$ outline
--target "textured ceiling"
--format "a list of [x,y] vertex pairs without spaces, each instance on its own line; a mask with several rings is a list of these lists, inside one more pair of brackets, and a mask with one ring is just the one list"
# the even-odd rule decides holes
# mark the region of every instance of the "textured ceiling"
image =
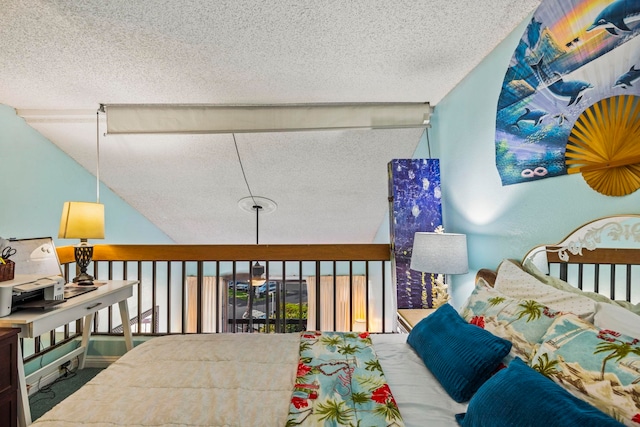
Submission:
[[[539,4],[539,0],[324,1],[200,0],[77,1],[61,0],[2,0],[0,19],[0,102],[15,108],[35,128],[92,173],[96,172],[95,143],[95,112],[100,104],[147,103],[264,104],[366,102],[429,102],[434,106]],[[275,200],[278,210],[260,218],[260,243],[370,243],[388,211],[386,165],[393,158],[411,157],[423,131],[419,129],[236,134],[237,145],[252,194]],[[239,200],[249,195],[238,161],[232,134],[187,136],[106,136],[101,139],[100,180],[174,240],[181,243],[255,243],[255,217],[237,208]]]

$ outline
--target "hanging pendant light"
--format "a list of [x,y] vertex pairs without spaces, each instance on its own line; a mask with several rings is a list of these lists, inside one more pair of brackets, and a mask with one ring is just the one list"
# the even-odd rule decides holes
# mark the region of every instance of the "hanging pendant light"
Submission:
[[[251,213],[255,212],[256,218],[256,245],[259,245],[259,220],[260,214],[268,214],[274,212],[277,208],[277,204],[272,200],[263,197],[255,196],[250,196],[239,200],[238,205],[241,210]],[[265,272],[265,267],[257,261],[250,266],[250,282],[252,286],[261,286],[266,280],[263,276]]]
[[[260,286],[267,280],[263,277],[265,269],[265,267],[261,265],[257,260],[251,268],[251,285],[255,287]],[[256,213],[256,245],[260,244],[259,243],[259,214],[263,207],[257,203],[252,206],[252,208]]]
[[[256,245],[259,245],[259,217],[260,211],[267,214],[276,210],[277,206],[274,201],[266,198],[253,195],[249,186],[242,162],[235,135],[235,133],[232,133],[234,144],[238,158],[239,164],[250,196],[239,200],[238,204],[241,209],[246,212],[251,212],[255,211],[256,215]],[[257,261],[251,267],[251,278],[250,282],[252,286],[261,286],[266,280],[263,276],[266,268]]]

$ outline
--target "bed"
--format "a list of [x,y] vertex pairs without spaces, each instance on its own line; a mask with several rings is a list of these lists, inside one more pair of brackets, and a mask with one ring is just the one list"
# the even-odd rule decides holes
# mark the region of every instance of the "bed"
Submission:
[[207,426],[382,425],[386,426],[605,425],[640,426],[640,321],[640,215],[624,215],[596,220],[579,228],[557,244],[533,248],[521,261],[504,260],[496,271],[479,270],[474,291],[462,307],[443,306],[415,326],[409,334],[338,333],[307,331],[300,334],[194,334],[157,337],[137,346],[35,422],[35,426],[141,426],[176,425]]

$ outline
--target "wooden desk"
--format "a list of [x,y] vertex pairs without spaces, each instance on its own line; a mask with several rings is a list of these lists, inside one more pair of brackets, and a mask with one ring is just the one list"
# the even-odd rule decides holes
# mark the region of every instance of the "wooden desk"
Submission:
[[397,309],[399,325],[402,331],[407,333],[421,320],[429,315],[435,311],[435,309]]
[[77,357],[79,358],[79,369],[83,368],[89,342],[94,315],[99,310],[118,303],[121,316],[126,347],[127,351],[133,349],[133,344],[128,310],[127,299],[133,295],[133,287],[139,281],[96,281],[99,286],[97,290],[69,299],[63,303],[48,309],[26,309],[17,311],[7,316],[0,318],[0,327],[10,327],[20,329],[19,338],[33,338],[84,317],[83,333],[81,346],[76,349],[25,377],[24,367],[21,346],[17,345],[18,353],[18,426],[25,427],[31,424],[31,416],[26,385],[28,380],[41,377],[57,370],[60,365]]

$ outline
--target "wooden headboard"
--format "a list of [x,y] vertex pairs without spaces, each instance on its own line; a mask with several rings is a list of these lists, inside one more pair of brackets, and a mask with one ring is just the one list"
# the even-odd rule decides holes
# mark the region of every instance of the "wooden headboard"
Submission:
[[[640,214],[628,214],[601,218],[585,224],[572,232],[558,243],[536,246],[527,253],[521,262],[522,264],[531,263],[539,270],[548,275],[559,278],[581,289],[605,295],[610,298],[629,301],[635,303],[640,302]],[[495,282],[495,272],[488,270],[479,270],[477,277],[482,277],[490,283]]]

